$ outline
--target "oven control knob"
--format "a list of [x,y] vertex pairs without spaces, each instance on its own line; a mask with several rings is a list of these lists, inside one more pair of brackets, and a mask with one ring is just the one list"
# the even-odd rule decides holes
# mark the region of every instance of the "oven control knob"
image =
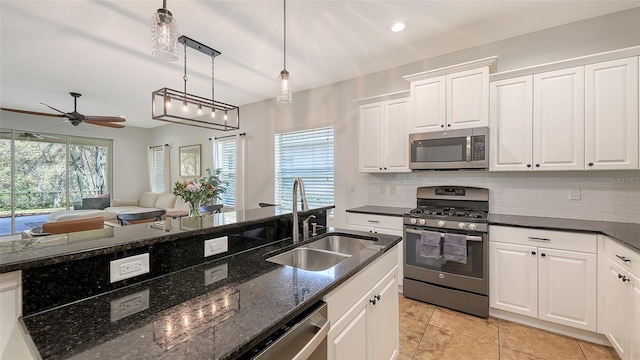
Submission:
[[466,224],[464,223],[459,223],[458,226],[458,228],[462,229],[466,229]]
[[415,218],[411,218],[410,221],[411,224],[416,224],[417,220]]
[[476,224],[469,224],[468,227],[469,230],[475,231],[477,228]]
[[423,219],[421,219],[418,221],[419,225],[425,225],[426,221]]
[[445,222],[441,220],[442,221],[438,221],[437,224],[439,227],[445,227],[446,223]]

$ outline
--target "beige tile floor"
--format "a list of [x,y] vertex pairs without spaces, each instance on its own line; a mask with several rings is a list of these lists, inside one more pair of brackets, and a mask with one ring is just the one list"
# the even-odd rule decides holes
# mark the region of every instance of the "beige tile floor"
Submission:
[[400,294],[399,304],[400,310],[400,354],[397,360],[471,360],[475,359],[508,360],[531,360],[535,359],[570,360],[620,360],[612,348],[548,332],[512,322],[491,317],[487,319],[480,318],[406,298]]

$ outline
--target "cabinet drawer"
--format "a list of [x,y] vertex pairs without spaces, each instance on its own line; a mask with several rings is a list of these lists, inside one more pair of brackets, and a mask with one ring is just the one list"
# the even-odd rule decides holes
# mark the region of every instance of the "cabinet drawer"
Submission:
[[615,263],[623,267],[628,270],[636,276],[640,276],[640,252],[634,250],[606,236],[605,241],[605,249],[607,257],[611,259]]
[[499,226],[491,225],[489,232],[490,241],[495,241],[516,244],[541,247],[554,249],[576,251],[590,253],[596,253],[597,249],[597,235],[591,234],[558,231],[544,230],[539,229]]
[[403,225],[403,217],[398,217],[379,215],[374,215],[358,213],[348,213],[348,223],[351,225],[355,225],[371,227],[375,227],[391,229],[402,231]]

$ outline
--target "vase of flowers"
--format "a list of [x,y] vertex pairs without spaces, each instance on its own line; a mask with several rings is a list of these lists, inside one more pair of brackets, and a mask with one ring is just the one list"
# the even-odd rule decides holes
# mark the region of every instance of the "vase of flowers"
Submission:
[[182,197],[189,205],[189,216],[200,216],[199,208],[213,199],[221,199],[219,194],[226,192],[226,186],[228,186],[228,182],[220,179],[221,168],[216,169],[214,173],[210,168],[206,169],[207,175],[202,178],[189,181],[185,180],[176,182],[174,187],[173,194]]

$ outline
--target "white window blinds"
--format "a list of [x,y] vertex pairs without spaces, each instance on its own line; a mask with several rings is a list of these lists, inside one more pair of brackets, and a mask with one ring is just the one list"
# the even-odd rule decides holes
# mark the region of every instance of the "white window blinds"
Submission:
[[221,179],[228,182],[227,191],[221,195],[221,203],[227,206],[235,206],[236,184],[236,138],[227,140],[218,140],[217,147],[217,161],[216,166],[222,169],[220,176]]
[[165,189],[164,156],[164,146],[157,146],[152,148],[151,147],[152,155],[152,178],[151,184],[153,192],[161,192],[170,191],[173,189]]
[[305,184],[307,200],[310,207],[316,207],[334,204],[334,128],[333,126],[278,134],[275,135],[275,200],[277,204],[292,206],[292,191],[294,178],[301,177]]

